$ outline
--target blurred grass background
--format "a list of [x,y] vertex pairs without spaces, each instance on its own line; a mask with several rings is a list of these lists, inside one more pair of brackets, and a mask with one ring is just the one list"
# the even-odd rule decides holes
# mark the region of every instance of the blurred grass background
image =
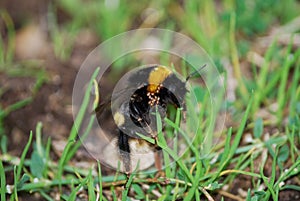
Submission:
[[[143,0],[136,2],[116,0],[105,1],[81,0],[40,1],[32,0],[22,3],[16,0],[0,2],[0,125],[1,153],[0,158],[1,200],[145,200],[300,200],[299,154],[300,138],[300,16],[300,4],[299,0],[208,1],[187,0],[179,1],[147,1]],[[227,112],[226,129],[222,134],[221,141],[211,155],[201,159],[196,142],[187,157],[183,158],[167,171],[167,178],[154,179],[152,173],[145,177],[130,177],[126,190],[122,192],[126,177],[120,174],[105,175],[98,165],[98,170],[90,168],[94,161],[87,161],[81,165],[77,162],[83,160],[84,156],[74,156],[80,143],[74,140],[76,132],[72,131],[72,116],[70,111],[73,82],[79,67],[90,51],[103,41],[123,32],[140,28],[163,28],[186,34],[202,46],[213,59],[218,69],[225,77],[227,94],[224,106]],[[167,150],[167,154],[174,156],[173,150]]]

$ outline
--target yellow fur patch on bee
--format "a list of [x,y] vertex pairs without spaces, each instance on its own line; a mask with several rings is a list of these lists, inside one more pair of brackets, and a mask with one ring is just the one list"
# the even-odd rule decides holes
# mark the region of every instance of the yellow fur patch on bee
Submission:
[[144,140],[138,139],[129,139],[129,143],[131,151],[131,153],[136,154],[146,154],[153,151],[154,148],[149,143]]
[[118,126],[120,126],[124,124],[125,123],[125,119],[124,115],[119,112],[116,112],[113,117],[115,122],[117,125]]
[[148,80],[149,86],[148,84],[147,90],[148,92],[155,93],[161,84],[172,72],[172,71],[167,68],[163,66],[158,66],[151,72],[150,72]]

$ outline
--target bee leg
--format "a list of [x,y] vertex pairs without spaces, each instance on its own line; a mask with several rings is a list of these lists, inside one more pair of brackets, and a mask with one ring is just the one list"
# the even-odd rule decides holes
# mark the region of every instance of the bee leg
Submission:
[[162,169],[162,151],[160,147],[158,145],[158,138],[157,133],[150,132],[151,136],[154,140],[154,144],[155,148],[154,155],[155,167],[157,170],[158,171],[156,175],[154,176],[157,178],[161,177],[165,175],[163,170]]
[[156,150],[154,154],[155,160],[155,166],[158,172],[157,172],[155,176],[156,178],[163,177],[165,176],[165,172],[162,169],[162,154],[161,150]]
[[154,154],[155,160],[155,166],[158,171],[161,171],[162,169],[162,163],[161,159],[162,155],[160,150],[156,150]]
[[155,148],[154,157],[155,163],[155,167],[157,170],[158,171],[156,175],[154,176],[157,178],[165,176],[165,174],[163,170],[162,169],[162,152],[161,148],[157,145],[157,138],[155,138]]
[[118,142],[119,152],[124,165],[125,171],[126,174],[129,175],[131,171],[131,164],[130,153],[130,149],[128,139],[129,138],[128,135],[127,135],[120,130],[119,131]]

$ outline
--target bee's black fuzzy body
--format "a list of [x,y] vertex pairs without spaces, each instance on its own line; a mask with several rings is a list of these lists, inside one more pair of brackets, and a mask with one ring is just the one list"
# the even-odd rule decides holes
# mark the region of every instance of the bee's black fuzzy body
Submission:
[[[156,117],[152,113],[157,110],[163,119],[167,112],[167,106],[171,104],[177,108],[184,108],[185,106],[184,102],[185,94],[187,93],[186,82],[178,78],[178,76],[166,67],[157,65],[153,66],[140,69],[131,75],[128,80],[129,84],[136,89],[128,101],[123,102],[120,107],[114,115],[114,119],[119,129],[118,144],[120,155],[123,161],[126,172],[131,172],[130,161],[130,152],[131,148],[129,145],[129,141],[133,138],[138,138],[137,133],[153,137],[153,131],[156,131]],[[131,125],[133,121],[134,125],[133,129]]]

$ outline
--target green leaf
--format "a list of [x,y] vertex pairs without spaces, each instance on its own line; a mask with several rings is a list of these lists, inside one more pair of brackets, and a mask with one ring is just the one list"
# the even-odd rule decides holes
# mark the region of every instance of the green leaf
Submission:
[[284,145],[280,148],[278,156],[278,160],[279,162],[283,162],[287,160],[289,156],[289,146],[285,144],[286,145]]
[[300,186],[296,185],[286,185],[282,187],[281,190],[290,189],[297,191],[300,191]]
[[252,190],[248,189],[247,194],[246,201],[252,201],[251,196],[251,191]]
[[251,200],[252,201],[258,201],[258,197],[256,195],[252,197]]
[[30,176],[28,174],[24,174],[18,183],[17,186],[18,189],[23,187],[23,186],[26,182],[30,180]]
[[262,118],[258,118],[255,122],[254,127],[253,134],[254,132],[254,137],[256,138],[260,138],[263,132],[263,122]]
[[7,141],[7,137],[8,136],[4,135],[0,137],[0,144],[1,150],[3,154],[7,153],[7,143],[8,145]]
[[207,188],[208,190],[213,191],[217,189],[220,189],[222,186],[223,185],[218,183],[218,182],[214,182],[210,184]]
[[254,194],[258,196],[262,196],[266,194],[265,193],[264,191],[254,191]]
[[145,198],[145,195],[142,188],[137,184],[132,184],[132,187],[136,194],[135,199],[141,200]]
[[34,150],[31,156],[30,164],[30,168],[31,172],[34,177],[40,178],[42,177],[45,166],[44,160],[43,159],[39,154],[37,150]]
[[180,169],[177,171],[177,175],[178,179],[183,180],[184,181],[188,179],[186,175],[182,169]]

